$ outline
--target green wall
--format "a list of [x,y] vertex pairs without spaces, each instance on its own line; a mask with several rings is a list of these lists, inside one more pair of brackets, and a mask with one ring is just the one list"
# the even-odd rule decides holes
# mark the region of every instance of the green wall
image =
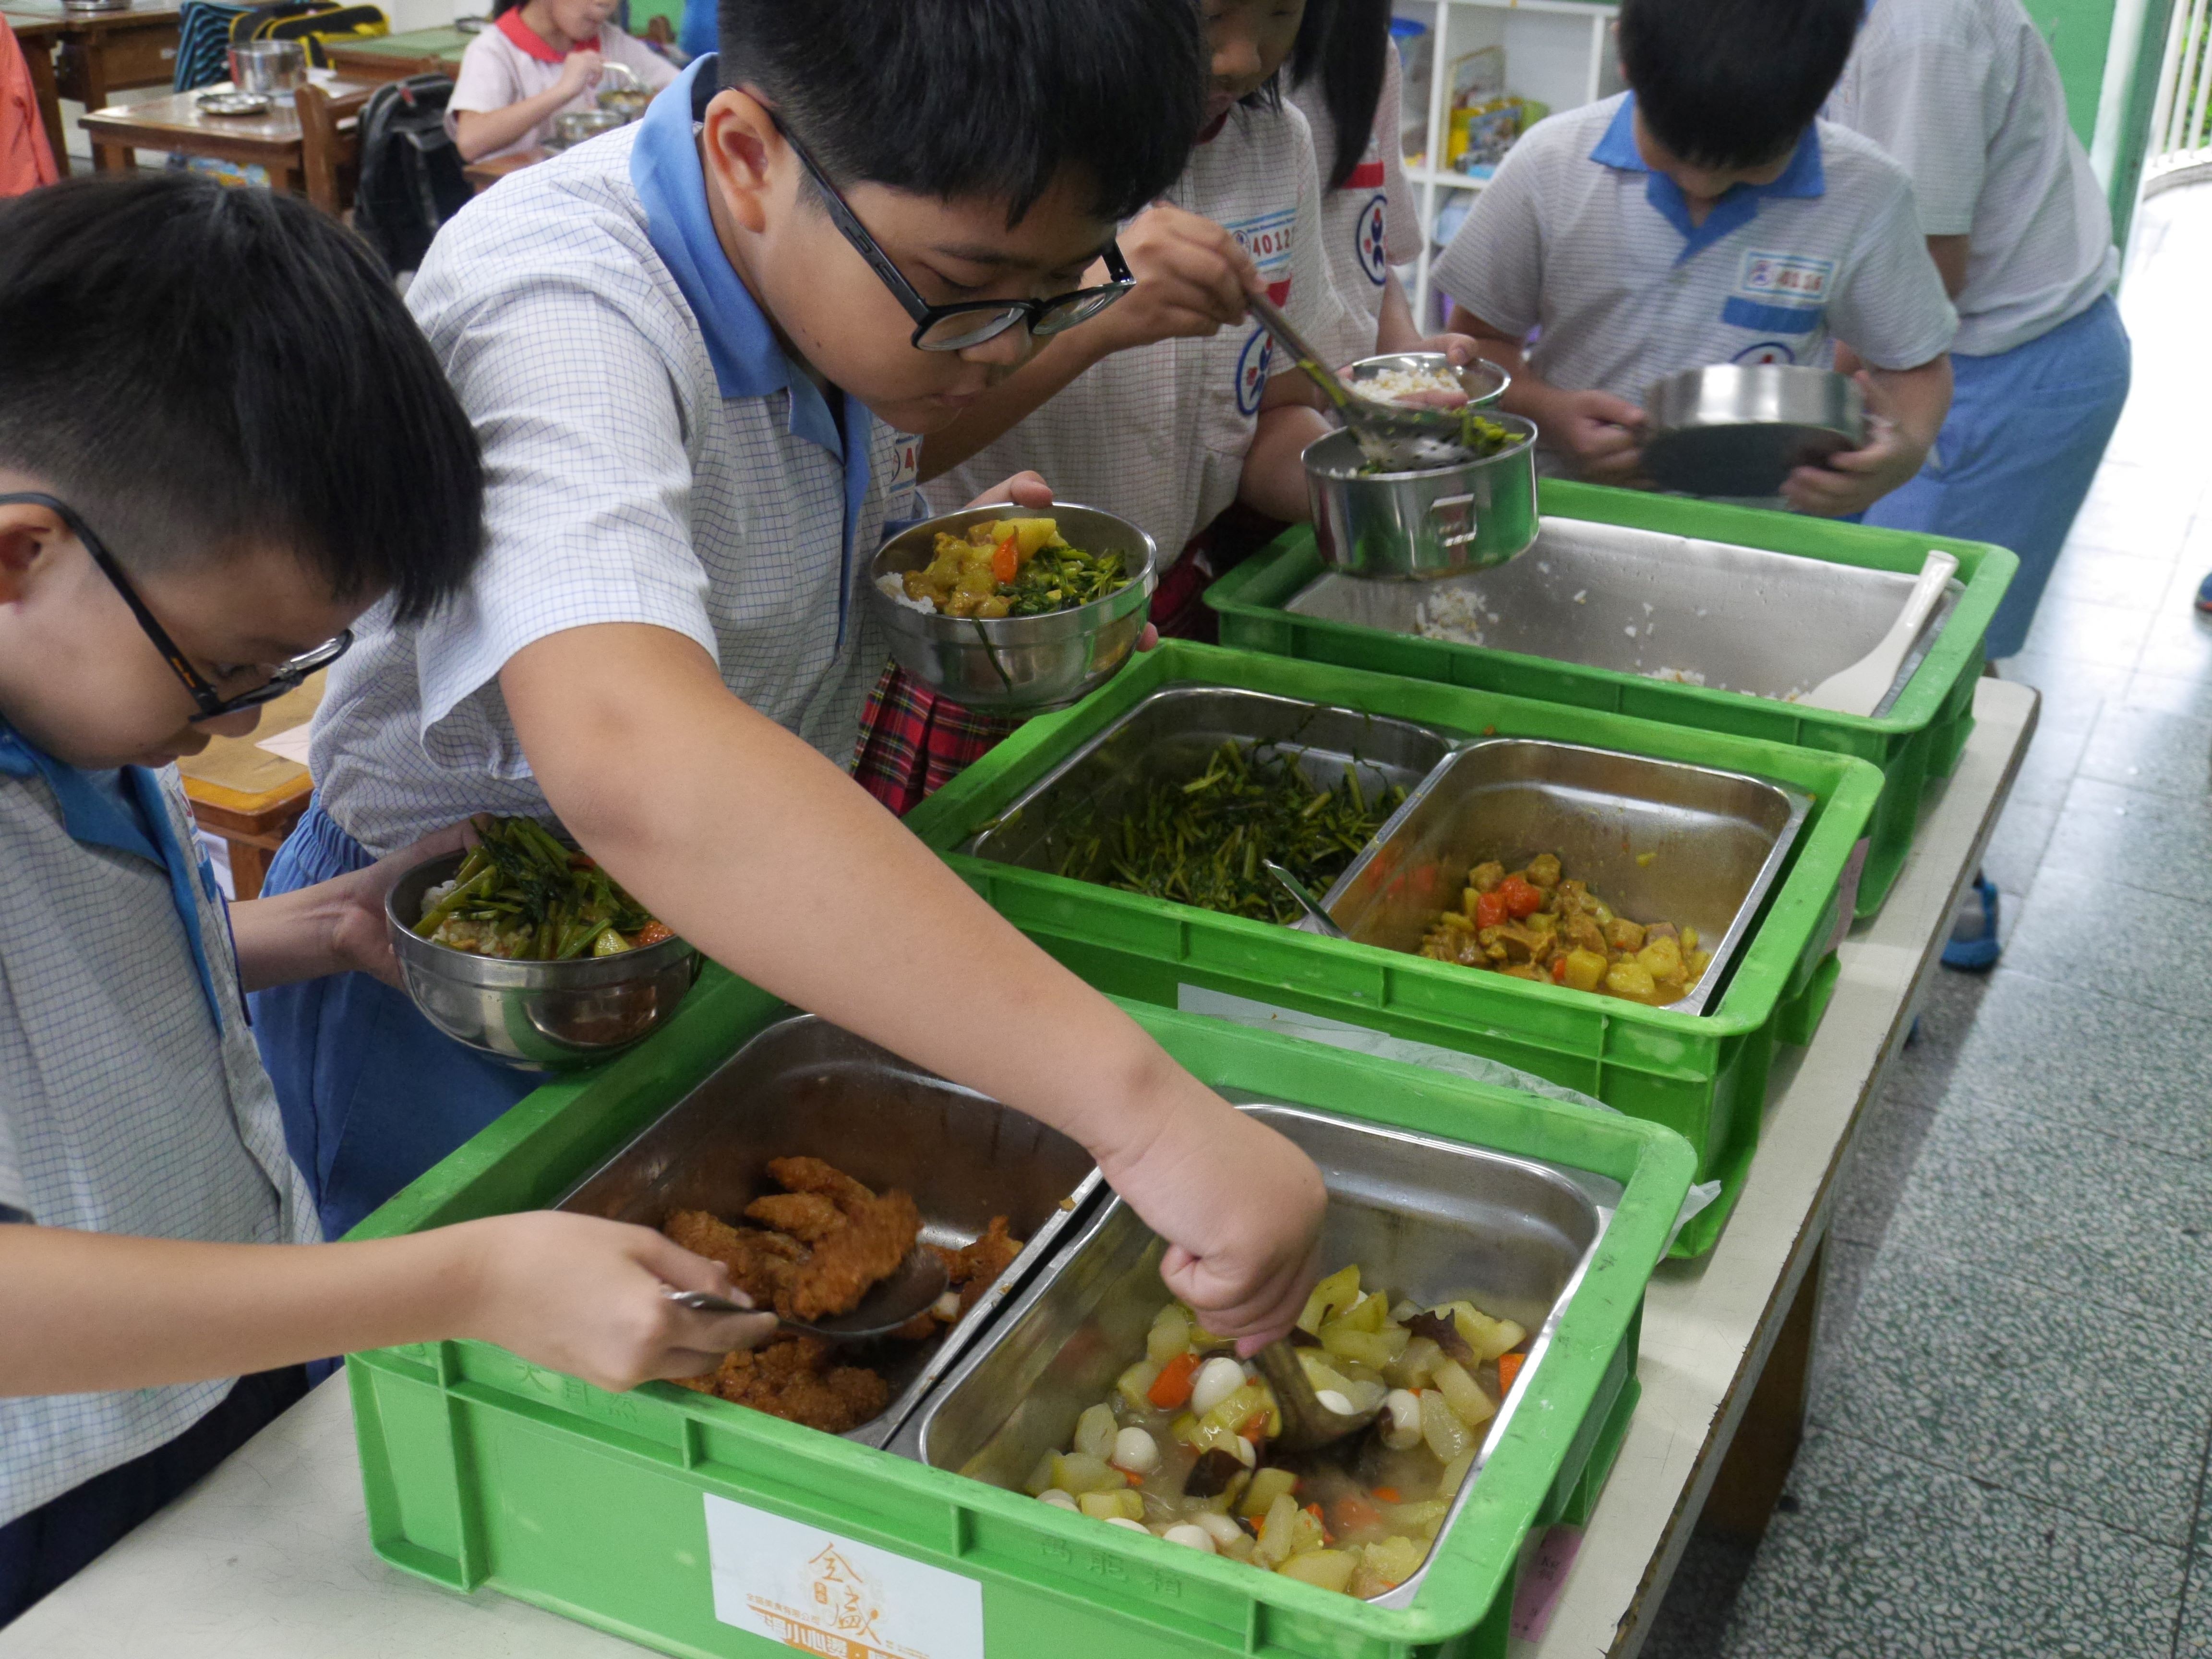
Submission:
[[2066,92],[2070,123],[2085,148],[2092,143],[2116,0],[2024,0],[2026,8],[2051,47]]

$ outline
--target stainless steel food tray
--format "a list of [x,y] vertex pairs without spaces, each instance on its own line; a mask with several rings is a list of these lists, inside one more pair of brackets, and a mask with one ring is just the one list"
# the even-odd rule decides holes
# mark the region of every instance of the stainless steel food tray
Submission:
[[1211,687],[1164,689],[1146,698],[1075,751],[958,850],[1035,870],[1059,872],[1069,847],[1070,822],[1109,821],[1121,815],[1137,792],[1158,781],[1183,781],[1201,775],[1210,757],[1228,739],[1273,744],[1297,752],[1299,769],[1319,788],[1332,788],[1356,763],[1362,787],[1416,787],[1451,750],[1451,738],[1411,722],[1253,691]]
[[1765,895],[1778,880],[1813,803],[1807,795],[1762,779],[1682,763],[1547,740],[1503,738],[1469,744],[1431,775],[1324,897],[1324,908],[1355,941],[1412,953],[1441,908],[1457,907],[1469,866],[1492,858],[1513,869],[1545,851],[1559,855],[1567,877],[1581,880],[1623,916],[1695,927],[1714,957],[1698,983],[1670,1009],[1694,1015],[1714,1005]]
[[[1780,699],[1806,690],[1867,655],[1899,616],[1917,576],[1586,520],[1547,518],[1534,547],[1510,564],[1419,586],[1376,583],[1329,572],[1305,587],[1285,608],[1295,614],[1413,635],[1454,592],[1470,595],[1484,647],[1631,674],[1694,673],[1714,688]],[[1886,715],[1931,647],[1966,588],[1954,580],[1921,632],[1874,715]]]
[[872,1188],[906,1189],[922,1212],[924,1241],[949,1248],[971,1243],[1001,1213],[1027,1248],[967,1316],[933,1344],[890,1343],[856,1351],[888,1378],[894,1395],[885,1413],[845,1437],[880,1448],[1028,1275],[1048,1257],[1101,1181],[1087,1152],[1073,1140],[981,1095],[945,1081],[820,1018],[800,1014],[761,1030],[710,1077],[561,1199],[557,1208],[659,1228],[672,1211],[696,1207],[736,1221],[750,1199],[778,1188],[765,1170],[770,1158],[798,1155],[822,1157]]
[[[1492,1422],[1444,1529],[1455,1523],[1548,1349],[1556,1323],[1600,1244],[1623,1190],[1607,1177],[1300,1109],[1253,1103],[1231,1093],[1247,1110],[1300,1146],[1318,1164],[1330,1195],[1321,1244],[1325,1266],[1356,1261],[1395,1296],[1431,1305],[1461,1297],[1534,1332],[1528,1358]],[[1002,1322],[952,1370],[890,1449],[1017,1491],[1045,1453],[1066,1447],[1080,1411],[1110,1395],[1120,1372],[1143,1354],[1147,1328],[1169,1296],[1158,1274],[1164,1243],[1119,1198],[1113,1198],[1009,1309]],[[1404,1607],[1419,1592],[1425,1568],[1370,1605]]]

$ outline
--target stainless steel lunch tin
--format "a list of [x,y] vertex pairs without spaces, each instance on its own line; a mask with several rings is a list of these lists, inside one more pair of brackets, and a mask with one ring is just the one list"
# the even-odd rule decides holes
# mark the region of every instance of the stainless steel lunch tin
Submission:
[[1369,577],[1433,578],[1503,564],[1534,544],[1539,531],[1534,453],[1537,429],[1532,422],[1511,415],[1486,416],[1514,432],[1521,441],[1500,453],[1448,467],[1419,471],[1369,472],[1356,436],[1349,431],[1334,432],[1306,447],[1304,456],[1316,544],[1324,561],[1334,569]]

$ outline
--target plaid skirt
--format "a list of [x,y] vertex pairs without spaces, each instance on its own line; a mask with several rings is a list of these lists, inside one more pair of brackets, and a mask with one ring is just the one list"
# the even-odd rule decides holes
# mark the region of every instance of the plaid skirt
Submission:
[[[935,694],[894,665],[885,670],[866,702],[855,752],[854,777],[896,815],[902,816],[988,751],[1021,724],[1021,718],[974,710]],[[1235,506],[1193,538],[1156,586],[1149,617],[1163,635],[1215,642],[1218,638],[1213,614],[1201,601],[1211,581],[1280,532],[1284,526]]]

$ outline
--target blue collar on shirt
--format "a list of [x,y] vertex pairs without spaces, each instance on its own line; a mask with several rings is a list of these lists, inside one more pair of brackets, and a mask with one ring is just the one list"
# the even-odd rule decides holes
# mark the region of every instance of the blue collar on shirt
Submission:
[[202,937],[193,884],[196,878],[210,903],[222,897],[203,859],[188,855],[177,841],[156,774],[143,766],[120,768],[120,787],[137,808],[137,823],[84,771],[55,759],[0,720],[0,775],[44,778],[62,811],[64,831],[81,844],[104,847],[149,860],[166,872],[177,914],[216,1027],[221,1031],[222,1018]]
[[1809,125],[1785,169],[1773,182],[1762,185],[1735,185],[1711,206],[1702,225],[1692,223],[1685,194],[1670,178],[1649,167],[1637,148],[1633,125],[1635,102],[1633,93],[1625,95],[1608,129],[1589,155],[1591,160],[1620,171],[1647,173],[1646,201],[1683,235],[1686,244],[1675,260],[1678,265],[1753,221],[1765,198],[1816,198],[1826,193],[1820,147],[1816,127]]
[[853,533],[869,489],[868,413],[855,399],[839,392],[845,416],[844,432],[815,381],[789,362],[759,305],[732,267],[712,223],[695,129],[699,111],[716,90],[715,55],[698,58],[653,100],[640,124],[630,161],[631,181],[647,213],[648,239],[676,282],[699,325],[723,398],[764,398],[781,389],[790,395],[789,431],[824,450],[844,465],[847,580],[841,586],[838,642],[843,644],[850,603]]

